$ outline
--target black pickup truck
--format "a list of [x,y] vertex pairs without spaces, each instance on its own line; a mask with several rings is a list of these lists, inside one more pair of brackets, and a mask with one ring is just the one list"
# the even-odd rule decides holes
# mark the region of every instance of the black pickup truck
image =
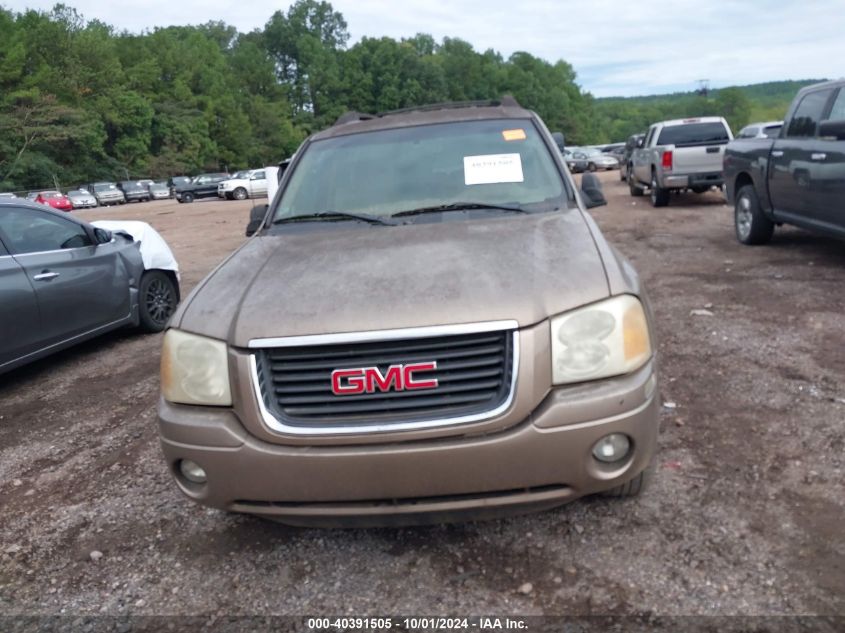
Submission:
[[229,178],[229,173],[207,173],[195,177],[191,182],[186,184],[176,185],[174,190],[177,201],[181,203],[191,203],[196,199],[208,197],[217,197],[217,189],[218,183]]
[[788,224],[836,237],[845,238],[845,79],[809,86],[799,91],[789,109],[779,136],[775,139],[759,138],[733,140],[727,147],[724,157],[724,173],[728,199],[735,207],[735,226],[737,239],[744,244],[762,244],[771,240],[775,225]]

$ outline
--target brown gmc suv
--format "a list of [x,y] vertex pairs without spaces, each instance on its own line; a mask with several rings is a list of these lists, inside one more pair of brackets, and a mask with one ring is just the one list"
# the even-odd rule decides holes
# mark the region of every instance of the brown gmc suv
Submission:
[[551,507],[591,493],[636,494],[655,448],[658,422],[653,332],[649,310],[635,270],[608,244],[585,209],[605,202],[596,178],[586,174],[578,191],[549,132],[537,115],[507,97],[500,102],[449,104],[376,115],[345,114],[334,126],[309,138],[295,155],[271,204],[255,208],[248,241],[199,284],[174,316],[164,341],[159,419],[163,452],[181,491],[199,503],[231,511],[258,514],[291,524],[348,525],[399,524],[486,517]]

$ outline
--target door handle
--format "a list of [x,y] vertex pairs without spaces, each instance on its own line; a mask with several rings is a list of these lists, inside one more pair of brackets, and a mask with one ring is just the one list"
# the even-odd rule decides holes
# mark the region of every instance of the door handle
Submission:
[[61,273],[53,272],[46,271],[34,276],[33,279],[37,281],[48,281],[59,276]]
[[820,153],[812,153],[811,156],[811,160],[818,161],[822,161],[826,159],[826,154],[824,153],[818,152]]
[[782,150],[772,150],[771,152],[771,156],[774,157],[782,157],[784,153]]

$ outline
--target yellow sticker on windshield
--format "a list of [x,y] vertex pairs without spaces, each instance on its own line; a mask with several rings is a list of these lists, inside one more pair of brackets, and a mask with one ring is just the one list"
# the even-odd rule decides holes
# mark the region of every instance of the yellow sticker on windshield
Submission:
[[509,130],[504,130],[502,133],[504,140],[507,141],[526,140],[526,134],[524,129],[513,129]]

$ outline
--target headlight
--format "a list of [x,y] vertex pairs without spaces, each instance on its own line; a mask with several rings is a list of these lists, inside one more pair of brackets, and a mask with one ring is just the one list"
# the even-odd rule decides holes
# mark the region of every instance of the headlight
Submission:
[[565,384],[625,374],[638,369],[651,357],[652,351],[647,321],[642,305],[636,297],[629,295],[622,295],[555,317],[551,319],[553,378],[554,384]]
[[165,334],[161,360],[161,385],[164,398],[168,401],[176,403],[225,406],[232,404],[228,372],[227,349],[225,342],[188,333],[171,328]]

